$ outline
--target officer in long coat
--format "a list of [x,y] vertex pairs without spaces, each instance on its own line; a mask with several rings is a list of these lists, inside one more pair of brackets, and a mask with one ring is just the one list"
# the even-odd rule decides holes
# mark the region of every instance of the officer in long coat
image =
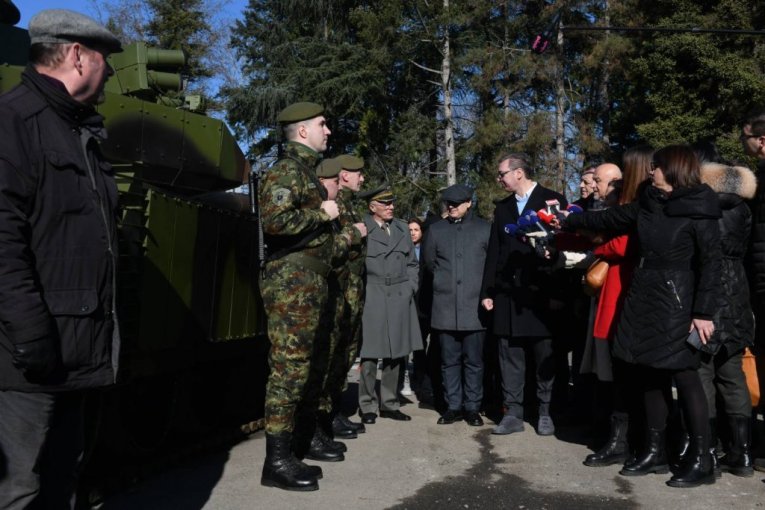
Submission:
[[[423,348],[414,297],[418,284],[418,264],[406,222],[393,218],[395,196],[388,189],[379,189],[370,193],[369,213],[364,220],[367,230],[366,279],[366,295],[362,319],[363,331],[361,353],[361,371],[359,385],[359,404],[362,421],[367,424],[375,423],[378,408],[382,417],[408,422],[411,418],[400,411],[397,390],[399,375],[406,357],[414,350]],[[377,360],[382,359],[382,371],[379,405],[375,390]]]

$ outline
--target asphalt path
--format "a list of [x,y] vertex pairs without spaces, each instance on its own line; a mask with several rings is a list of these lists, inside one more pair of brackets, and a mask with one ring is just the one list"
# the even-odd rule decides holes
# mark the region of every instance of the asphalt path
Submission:
[[625,509],[641,508],[664,509],[752,509],[765,507],[765,485],[762,472],[750,478],[741,478],[725,474],[713,485],[690,489],[675,489],[664,485],[670,474],[628,478],[618,475],[619,467],[587,468],[580,463],[591,450],[583,444],[581,430],[559,426],[554,437],[539,437],[527,422],[525,431],[507,436],[490,435],[493,424],[489,419],[483,427],[471,427],[461,421],[452,425],[436,425],[437,413],[412,401],[401,409],[413,417],[409,423],[380,418],[356,439],[346,441],[348,451],[344,462],[320,463],[325,473],[318,491],[301,493],[260,486],[260,475],[265,452],[265,439],[262,431],[231,447],[193,460],[146,480],[127,491],[111,497],[100,508],[104,510],[151,509],[215,510],[286,509],[332,510],[350,508],[367,510],[384,509]]

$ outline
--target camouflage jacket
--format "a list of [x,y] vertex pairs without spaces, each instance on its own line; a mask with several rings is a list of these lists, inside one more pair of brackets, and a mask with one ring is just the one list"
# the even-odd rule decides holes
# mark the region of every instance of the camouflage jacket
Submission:
[[[354,233],[359,234],[353,224],[363,222],[363,218],[358,215],[353,206],[353,198],[354,192],[348,189],[343,188],[338,192],[337,201],[340,212],[339,220],[344,232],[350,228]],[[348,271],[354,275],[360,276],[363,275],[365,268],[366,244],[366,239],[358,236],[358,242],[353,242],[350,244],[347,256],[347,265]]]
[[305,145],[295,142],[287,142],[283,155],[265,175],[261,181],[259,188],[259,205],[263,230],[271,253],[298,243],[301,239],[317,229],[323,229],[322,233],[308,242],[301,252],[319,259],[330,264],[333,252],[333,232],[330,216],[320,209],[325,193],[314,170],[322,156]]

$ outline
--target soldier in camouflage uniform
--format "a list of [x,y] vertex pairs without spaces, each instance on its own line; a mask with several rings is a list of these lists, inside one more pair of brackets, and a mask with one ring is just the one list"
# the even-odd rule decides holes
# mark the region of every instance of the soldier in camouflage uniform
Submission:
[[[361,334],[361,314],[363,310],[364,282],[366,244],[362,242],[350,246],[345,264],[336,270],[337,279],[330,279],[330,300],[334,300],[335,319],[331,339],[332,348],[325,382],[319,409],[323,427],[326,432],[342,438],[356,438],[357,434],[365,431],[363,424],[351,422],[340,410],[340,400],[346,381],[347,373],[356,357],[357,348]],[[354,194],[359,191],[364,179],[362,171],[364,164],[363,159],[350,155],[342,155],[334,159],[342,169],[339,173],[339,191],[337,198],[340,214],[339,218],[342,228],[358,228],[367,233],[362,217],[354,210],[353,203]]]
[[258,198],[261,222],[268,249],[268,258],[261,275],[261,293],[268,320],[268,333],[271,344],[269,355],[270,374],[267,381],[265,411],[267,451],[261,481],[263,485],[274,486],[289,490],[317,490],[320,468],[303,464],[292,454],[292,438],[299,406],[305,405],[307,385],[316,340],[321,333],[322,313],[326,306],[327,290],[327,276],[330,270],[333,243],[332,222],[339,214],[336,201],[326,199],[326,192],[319,182],[314,170],[326,146],[329,133],[322,107],[313,103],[296,103],[284,109],[277,118],[283,129],[287,142],[282,156],[261,180]]

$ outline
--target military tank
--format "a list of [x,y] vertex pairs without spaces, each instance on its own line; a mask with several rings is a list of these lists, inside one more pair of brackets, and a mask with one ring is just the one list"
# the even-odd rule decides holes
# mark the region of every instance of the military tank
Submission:
[[[184,94],[180,72],[186,61],[182,51],[156,49],[137,43],[126,46],[124,52],[109,57],[116,74],[107,82],[105,102],[98,108],[105,118],[109,137],[100,147],[116,171],[121,206],[118,302],[123,349],[118,384],[94,396],[89,415],[89,457],[82,481],[91,498],[126,479],[133,479],[154,463],[215,441],[227,440],[262,426],[268,347],[258,287],[258,235],[248,196],[225,192],[246,182],[251,168],[225,123],[198,112],[198,99]],[[0,94],[18,84],[30,46],[28,31],[18,28],[19,12],[10,0],[0,0]]]

